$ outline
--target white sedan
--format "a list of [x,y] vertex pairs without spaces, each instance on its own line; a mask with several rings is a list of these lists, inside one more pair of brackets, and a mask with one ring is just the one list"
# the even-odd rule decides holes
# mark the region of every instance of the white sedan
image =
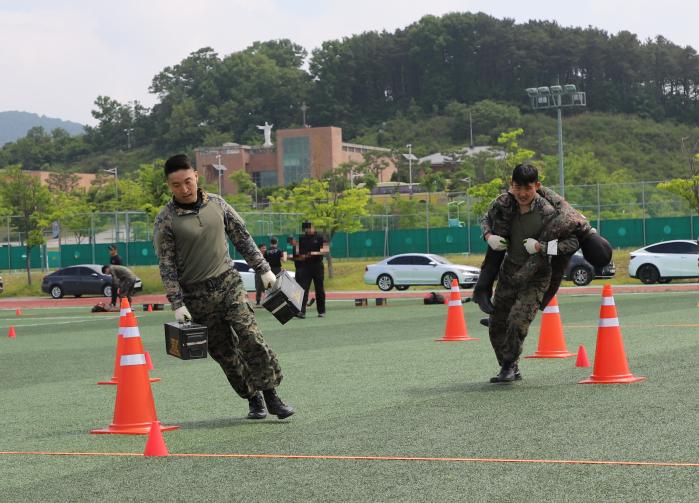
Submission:
[[446,258],[433,254],[410,253],[392,256],[377,263],[365,267],[364,282],[368,284],[375,284],[383,291],[391,290],[394,286],[399,290],[406,290],[409,286],[418,285],[441,285],[447,289],[451,288],[452,279],[457,279],[461,287],[472,287],[477,281],[480,273],[480,269],[470,266],[453,264]]
[[688,278],[699,277],[699,247],[697,241],[689,240],[674,240],[653,244],[631,252],[628,270],[629,276],[640,279],[644,284],[661,283],[668,283],[674,278]]
[[[256,291],[255,284],[255,274],[254,269],[247,264],[244,260],[237,259],[233,261],[234,268],[238,271],[243,281],[244,286],[247,291]],[[295,277],[294,271],[286,271],[293,277]]]

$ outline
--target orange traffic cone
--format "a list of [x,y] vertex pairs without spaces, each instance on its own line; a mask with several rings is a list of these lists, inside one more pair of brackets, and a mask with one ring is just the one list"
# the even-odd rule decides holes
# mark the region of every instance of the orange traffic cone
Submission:
[[20,308],[17,308],[16,311],[16,316],[21,316],[22,314],[22,312]]
[[576,367],[586,367],[584,368],[590,367],[590,365],[586,351],[585,347],[584,345],[580,345],[578,351],[578,353],[576,361]]
[[646,377],[637,377],[630,373],[624,347],[614,300],[611,285],[607,284],[603,288],[603,295],[598,328],[594,365],[592,375],[587,379],[579,382],[583,384],[631,383],[641,381]]
[[155,370],[154,369],[154,368],[151,357],[149,352],[145,352],[146,364],[149,371]]
[[[120,365],[113,421],[107,428],[92,430],[91,433],[100,434],[148,434],[152,424],[157,419],[152,392],[148,378],[148,373],[145,356],[135,316],[131,311],[127,316],[128,330],[122,332],[122,346],[123,352],[120,358]],[[178,426],[160,426],[160,430],[170,430],[178,428]]]
[[154,421],[151,425],[148,436],[143,455],[147,457],[159,457],[168,456],[169,453],[162,434],[162,427],[159,421]]
[[544,309],[541,320],[540,334],[537,351],[533,354],[524,358],[568,358],[576,355],[567,351],[563,330],[556,296],[555,295]]
[[448,305],[448,312],[444,337],[435,341],[444,342],[480,340],[468,336],[467,328],[459,289],[458,280],[454,279],[452,283],[450,298]]
[[[120,366],[120,360],[122,353],[122,345],[123,333],[130,331],[130,325],[127,318],[129,314],[133,312],[127,299],[122,297],[121,301],[119,325],[117,337],[117,341],[115,353],[115,359],[113,375],[109,381],[100,381],[96,384],[103,385],[114,385],[118,384],[118,373]],[[155,382],[160,381],[160,378],[149,378],[151,382]]]
[[8,338],[16,338],[16,335],[14,326],[10,326],[8,332]]
[[153,312],[153,308],[152,304],[148,304],[147,311],[148,312]]

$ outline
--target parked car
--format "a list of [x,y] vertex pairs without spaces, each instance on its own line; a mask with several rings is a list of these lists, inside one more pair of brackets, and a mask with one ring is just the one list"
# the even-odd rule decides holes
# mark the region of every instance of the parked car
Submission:
[[631,277],[640,279],[644,284],[661,283],[667,283],[676,278],[692,278],[699,277],[699,247],[696,240],[673,240],[653,244],[631,252],[628,270]]
[[[250,266],[243,260],[238,259],[233,261],[234,268],[239,272],[244,284],[246,291],[256,291],[254,276],[255,276],[254,269]],[[295,277],[294,271],[286,271],[293,277]]]
[[589,284],[593,279],[600,278],[612,278],[615,274],[615,265],[613,261],[602,267],[596,267],[589,263],[584,257],[579,249],[571,258],[569,263],[564,273],[564,278],[572,282],[578,286],[584,286]]
[[0,275],[0,292],[1,294],[4,290],[4,282],[2,277]]
[[[95,264],[83,264],[64,268],[56,271],[45,276],[42,281],[41,290],[56,299],[62,298],[65,295],[72,295],[79,298],[83,295],[103,295],[106,297],[111,297],[112,291],[112,279],[111,275],[106,275],[101,272],[102,266]],[[137,279],[134,289],[136,292],[142,290],[142,281]]]
[[480,273],[480,269],[470,266],[453,264],[445,258],[435,254],[410,253],[392,256],[374,264],[367,265],[365,269],[364,282],[368,284],[375,284],[383,291],[390,291],[394,286],[399,290],[405,290],[414,285],[440,285],[447,289],[451,288],[452,279],[457,279],[461,287],[472,287],[477,281]]

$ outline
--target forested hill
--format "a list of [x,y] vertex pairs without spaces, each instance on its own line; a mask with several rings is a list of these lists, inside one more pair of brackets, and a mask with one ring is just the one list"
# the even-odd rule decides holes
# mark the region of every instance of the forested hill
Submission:
[[5,111],[0,113],[0,147],[6,143],[14,141],[24,136],[33,127],[41,127],[48,131],[51,131],[57,128],[62,128],[70,134],[74,135],[82,133],[84,125],[69,121],[43,116],[33,113],[17,111]]
[[[506,127],[524,127],[523,142],[535,144],[537,155],[553,153],[550,116],[530,112],[525,88],[569,82],[587,93],[587,110],[566,119],[566,142],[582,144],[606,164],[609,171],[646,162],[641,171],[654,179],[673,169],[679,156],[679,135],[696,135],[699,124],[699,58],[692,47],[681,47],[660,36],[644,42],[628,31],[611,34],[596,28],[562,27],[550,21],[516,22],[479,13],[453,13],[439,17],[429,16],[394,32],[369,32],[325,42],[311,53],[289,40],[258,42],[239,52],[221,56],[210,48],[199,49],[179,63],[156,74],[149,89],[158,99],[152,110],[133,102],[125,104],[103,95],[96,98],[93,114],[97,122],[77,143],[61,140],[63,147],[50,151],[34,146],[52,144],[43,131],[33,131],[29,140],[10,144],[0,151],[0,165],[20,163],[29,168],[44,165],[93,166],[105,160],[133,164],[177,151],[189,151],[199,145],[218,145],[227,141],[257,145],[262,140],[255,126],[268,120],[276,129],[301,126],[301,104],[308,104],[307,121],[314,126],[342,126],[345,140],[368,141],[382,146],[402,148],[409,142],[420,154],[465,143],[466,112],[481,108],[474,120],[482,140],[492,142]],[[612,144],[604,141],[605,131],[617,138]],[[133,150],[125,153],[128,129]],[[490,106],[492,102],[507,109],[504,114]],[[610,152],[616,147],[628,153]]]

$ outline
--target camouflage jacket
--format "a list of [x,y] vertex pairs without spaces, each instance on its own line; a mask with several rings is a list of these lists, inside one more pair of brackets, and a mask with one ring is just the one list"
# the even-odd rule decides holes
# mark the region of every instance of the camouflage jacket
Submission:
[[[531,210],[539,209],[543,215],[543,228],[539,238],[542,248],[541,252],[532,254],[512,279],[514,283],[522,285],[530,280],[536,274],[550,267],[547,253],[548,241],[558,240],[557,247],[557,255],[572,255],[579,247],[578,235],[584,237],[591,229],[584,216],[575,210],[561,197],[553,191],[542,186],[538,192],[541,197],[536,199]],[[509,237],[513,215],[518,209],[517,202],[509,192],[500,195],[492,203],[481,221],[482,234],[491,233],[505,237]],[[542,208],[535,207],[543,201],[550,203]]]
[[[167,297],[171,304],[173,310],[183,306],[183,294],[179,279],[187,265],[185,261],[178,259],[177,254],[176,237],[173,228],[173,220],[179,216],[198,213],[198,209],[185,209],[175,204],[173,199],[162,209],[156,218],[154,226],[154,247],[159,260],[160,273],[166,292]],[[271,270],[248,231],[242,218],[221,196],[201,191],[202,195],[201,206],[213,204],[220,208],[222,215],[222,230],[228,237],[236,249],[256,272],[263,273]],[[232,265],[231,257],[226,254],[227,265]],[[200,247],[205,247],[208,243],[194,243]]]

